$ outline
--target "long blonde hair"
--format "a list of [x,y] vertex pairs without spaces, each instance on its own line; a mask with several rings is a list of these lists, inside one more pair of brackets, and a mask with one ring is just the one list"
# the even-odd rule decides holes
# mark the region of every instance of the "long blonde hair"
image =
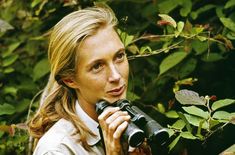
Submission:
[[106,26],[110,26],[115,27],[117,23],[117,19],[111,9],[107,7],[91,7],[73,12],[66,16],[56,24],[53,28],[51,33],[48,52],[48,56],[51,67],[51,71],[49,79],[47,84],[41,97],[40,107],[34,117],[30,120],[29,125],[29,131],[31,135],[36,139],[40,139],[49,128],[56,122],[60,119],[63,118],[69,121],[73,124],[77,131],[75,134],[79,134],[80,135],[78,140],[81,141],[86,150],[90,150],[86,141],[87,136],[92,133],[85,125],[75,113],[75,102],[77,98],[74,90],[68,87],[62,82],[62,78],[74,76],[76,74],[77,60],[79,53],[79,46],[84,39],[88,36],[92,36],[101,28]]

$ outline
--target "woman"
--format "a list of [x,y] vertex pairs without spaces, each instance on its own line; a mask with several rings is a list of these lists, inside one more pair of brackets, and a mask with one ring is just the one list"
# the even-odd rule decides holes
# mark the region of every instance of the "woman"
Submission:
[[[39,140],[35,149],[34,155],[51,154],[74,154],[87,155],[95,154],[99,155],[103,154],[112,155],[126,154],[123,147],[120,142],[120,138],[123,132],[127,127],[130,117],[127,113],[122,111],[117,107],[111,107],[105,110],[99,117],[95,110],[95,103],[102,99],[112,103],[120,99],[126,98],[126,94],[128,81],[129,68],[123,43],[120,40],[115,30],[117,20],[111,10],[105,7],[93,7],[74,12],[66,16],[54,26],[50,38],[48,53],[49,60],[51,65],[51,74],[47,85],[42,95],[41,105],[39,110],[29,124],[29,129],[32,136]],[[138,154],[139,149],[135,149],[131,154]],[[98,126],[103,133],[100,134]]]

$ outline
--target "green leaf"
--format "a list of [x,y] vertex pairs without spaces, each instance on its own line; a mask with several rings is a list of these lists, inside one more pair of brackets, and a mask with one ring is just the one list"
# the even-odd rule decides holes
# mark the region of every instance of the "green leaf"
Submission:
[[203,56],[202,54],[201,60],[205,61],[206,62],[213,62],[218,61],[224,59],[224,58],[221,54],[217,53],[209,53],[209,56],[206,52]]
[[235,113],[231,113],[224,111],[217,111],[213,114],[212,118],[217,119],[229,120],[228,121],[233,117],[235,117]]
[[187,130],[190,132],[192,132],[192,127],[191,129],[190,123],[185,116],[186,115],[181,112],[178,112],[179,117],[185,122]]
[[199,98],[199,94],[193,91],[185,89],[175,92],[175,97],[177,100],[179,102],[184,105],[204,105],[206,104],[206,100],[204,98],[200,97]]
[[193,58],[188,59],[184,60],[183,64],[182,65],[178,71],[179,73],[178,72],[180,79],[182,79],[189,76],[196,68],[197,64],[197,60]]
[[235,103],[235,100],[233,99],[222,99],[224,100],[220,100],[216,101],[213,103],[211,108],[213,109],[211,110],[216,110],[223,107],[230,105]]
[[14,29],[14,27],[7,22],[1,19],[0,20],[0,32],[5,32],[9,30]]
[[10,44],[7,51],[5,52],[3,52],[2,57],[4,58],[11,55],[14,50],[18,47],[20,47],[18,46],[22,43],[20,42],[15,42],[11,44]]
[[171,127],[175,129],[181,130],[185,127],[186,123],[181,119],[180,119],[176,121]]
[[126,48],[129,44],[131,44],[134,38],[134,36],[132,35],[126,34],[128,33],[121,31],[119,28],[117,31],[120,36],[121,40]]
[[216,15],[220,18],[222,18],[226,16],[223,12],[223,8],[224,9],[221,5],[221,7],[217,7],[216,10]]
[[200,14],[205,12],[216,7],[216,5],[210,4],[206,5],[203,5],[205,6],[201,7],[196,11],[191,12],[191,17],[195,20]]
[[219,121],[214,119],[210,119],[209,122],[209,127],[210,129],[215,126],[219,124],[221,122]]
[[186,114],[184,114],[184,115],[190,124],[195,125],[193,126],[199,127],[201,122],[203,122],[202,127],[204,129],[209,129],[209,124],[205,121],[206,120],[199,117]]
[[6,67],[12,64],[18,59],[19,55],[15,54],[8,56],[3,59],[2,66],[5,67]]
[[178,37],[182,31],[184,27],[184,22],[181,21],[177,23],[177,31],[175,31],[175,37]]
[[10,115],[12,114],[15,113],[15,107],[9,104],[5,103],[6,104],[0,105],[0,115],[5,115],[3,114]]
[[16,112],[23,112],[27,110],[30,104],[31,100],[27,99],[23,99],[23,100],[18,103],[17,102],[16,108]]
[[8,68],[4,68],[3,71],[4,74],[8,74],[14,72],[15,70],[15,69],[11,67],[6,67]]
[[198,40],[193,40],[192,43],[192,47],[193,49],[196,53],[196,55],[199,55],[205,52],[206,50],[207,52],[208,47],[208,43],[207,42],[203,42]]
[[164,13],[167,14],[173,10],[178,6],[181,4],[181,0],[163,0],[165,1],[160,1],[162,2],[158,4],[158,8],[160,13]]
[[139,53],[142,54],[148,53],[152,52],[152,49],[148,46],[142,46],[140,49]]
[[188,132],[182,132],[181,131],[180,136],[186,139],[197,139],[197,137],[195,137],[192,133]]
[[175,133],[173,129],[166,128],[166,129],[168,133],[170,138],[173,134],[174,136],[174,132]]
[[4,86],[3,93],[6,94],[11,94],[15,96],[17,93],[18,89],[15,87],[10,86],[6,86],[5,88]]
[[234,32],[235,32],[235,22],[234,22],[229,18],[219,18],[221,22],[222,22],[224,26]]
[[33,70],[33,80],[35,81],[39,79],[48,73],[49,73],[50,69],[49,71],[49,63],[47,59],[43,59],[37,63]]
[[191,11],[192,7],[192,3],[191,0],[182,0],[183,4],[182,3],[182,8],[180,10],[180,14],[182,17],[186,17]]
[[172,110],[169,111],[164,114],[169,118],[178,118],[179,117],[176,111]]
[[183,60],[187,55],[187,53],[182,51],[177,51],[179,52],[175,52],[169,55],[164,59],[163,60],[160,65],[160,71],[159,75],[161,75],[167,71],[172,68]]
[[33,0],[32,4],[31,2],[31,7],[33,8],[37,5],[43,1],[41,0]]
[[159,15],[162,19],[163,20],[170,23],[172,27],[173,26],[175,29],[177,26],[176,22],[173,18],[166,14],[159,14]]
[[227,2],[224,7],[226,9],[227,9],[231,7],[235,6],[235,1],[234,0],[231,0],[227,1]]
[[140,97],[133,92],[127,91],[127,96],[128,100],[133,101],[140,99]]
[[195,106],[190,106],[188,107],[182,107],[186,112],[192,115],[198,116],[206,119],[209,117],[209,113],[204,111],[201,109]]
[[181,136],[182,135],[178,135],[171,143],[169,146],[169,151],[171,151],[175,146],[178,142]]

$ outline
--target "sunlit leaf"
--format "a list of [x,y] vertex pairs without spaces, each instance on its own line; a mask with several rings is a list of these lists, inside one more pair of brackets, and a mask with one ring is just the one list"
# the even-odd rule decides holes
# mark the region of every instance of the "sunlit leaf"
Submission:
[[175,129],[181,130],[185,127],[186,123],[182,120],[180,119],[176,121],[171,127]]
[[193,91],[185,89],[175,92],[175,96],[178,102],[179,102],[184,105],[204,105],[206,104],[206,100],[204,98],[200,97],[199,98],[199,94]]
[[224,111],[217,111],[213,114],[212,118],[217,119],[221,119],[229,121],[232,117],[235,117],[235,113],[231,113]]
[[219,124],[220,124],[220,121],[214,119],[210,119],[209,122],[209,127],[210,129]]
[[33,70],[33,80],[35,81],[39,79],[48,73],[49,73],[49,63],[47,59],[43,59],[37,63]]
[[18,54],[15,54],[8,56],[3,59],[2,66],[5,67],[6,67],[12,64],[18,59],[19,55]]
[[15,113],[15,107],[9,104],[5,103],[6,104],[0,105],[0,115],[5,115],[3,114],[10,115],[12,114]]
[[233,21],[229,18],[219,18],[220,20],[223,24],[223,25],[232,31],[235,32],[235,22]]
[[15,70],[15,69],[11,67],[6,67],[8,68],[4,68],[3,71],[4,74],[8,74],[14,72]]
[[216,101],[213,103],[211,108],[213,109],[211,110],[216,110],[223,107],[230,105],[235,103],[235,100],[233,99],[222,99],[224,100],[220,100]]
[[180,136],[186,139],[197,139],[197,137],[195,137],[192,133],[188,132],[182,132],[181,131]]
[[152,51],[152,49],[148,46],[142,46],[140,49],[139,53],[142,54],[148,53]]
[[169,118],[178,118],[179,117],[176,111],[172,110],[169,111],[164,114]]
[[173,134],[174,136],[174,132],[175,133],[173,129],[166,128],[166,129],[168,133],[170,138]]
[[192,115],[198,116],[206,119],[209,117],[209,113],[207,111],[203,111],[203,110],[195,106],[191,106],[187,107],[182,107],[186,112]]
[[227,1],[227,2],[224,7],[226,9],[227,9],[231,7],[235,6],[235,1],[234,0],[231,0]]
[[190,124],[195,125],[193,126],[199,127],[200,123],[203,122],[202,124],[202,128],[205,129],[209,129],[209,125],[205,120],[204,122],[205,119],[199,117],[186,114],[184,114],[184,115]]
[[10,86],[6,86],[5,88],[4,86],[3,93],[5,94],[9,94],[16,95],[18,90],[18,88],[16,87]]
[[171,25],[171,27],[172,25],[175,29],[177,25],[175,20],[173,18],[166,14],[159,14],[159,15],[162,19],[163,20],[170,23]]
[[159,69],[160,67],[160,71],[159,75],[163,74],[164,73],[170,69],[172,68],[183,60],[187,55],[187,53],[182,51],[178,51],[180,52],[175,52],[169,55],[164,59],[163,60],[161,63]]
[[0,32],[5,32],[9,30],[14,29],[14,27],[7,22],[1,19],[0,20]]
[[185,116],[186,115],[181,112],[178,112],[179,117],[185,122],[186,127],[189,132],[192,132],[192,128],[189,121],[188,120]]
[[177,23],[177,31],[175,31],[175,37],[178,37],[182,31],[184,27],[184,22],[181,21]]
[[182,135],[178,135],[171,143],[169,146],[169,150],[171,151],[175,146],[178,142],[181,136]]
[[18,46],[22,43],[18,42],[14,42],[16,43],[11,44],[8,46],[8,50],[4,52],[3,51],[2,57],[4,58],[8,56],[10,56],[10,53],[11,55],[13,51],[18,47],[20,47]]

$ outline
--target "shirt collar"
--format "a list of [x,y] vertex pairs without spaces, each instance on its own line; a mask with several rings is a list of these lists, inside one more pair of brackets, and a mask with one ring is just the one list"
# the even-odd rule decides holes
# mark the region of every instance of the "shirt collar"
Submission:
[[97,144],[101,139],[98,127],[99,125],[96,121],[91,118],[81,107],[82,106],[80,106],[78,101],[76,101],[76,112],[79,117],[85,124],[89,129],[89,130],[93,132],[96,136],[94,136],[89,134],[87,138],[87,141],[88,145],[92,146],[93,145]]

